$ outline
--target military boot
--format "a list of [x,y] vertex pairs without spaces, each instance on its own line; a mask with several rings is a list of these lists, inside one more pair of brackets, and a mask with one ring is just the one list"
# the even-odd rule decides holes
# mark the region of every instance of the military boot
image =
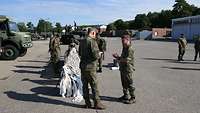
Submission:
[[131,104],[136,103],[135,97],[131,97],[131,98],[123,102],[126,104]]
[[91,102],[89,101],[85,101],[86,105],[85,103],[84,108],[89,109],[87,108],[92,108]]
[[106,109],[106,108],[100,101],[96,101],[98,102],[95,102],[94,107],[95,109],[102,110]]
[[102,68],[100,68],[96,71],[99,73],[102,73]]
[[128,95],[124,95],[119,98],[118,99],[119,101],[123,101],[128,100]]

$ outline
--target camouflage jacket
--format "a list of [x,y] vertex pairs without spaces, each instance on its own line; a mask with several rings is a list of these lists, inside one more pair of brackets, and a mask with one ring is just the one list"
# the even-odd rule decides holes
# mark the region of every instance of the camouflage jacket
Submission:
[[99,50],[96,40],[91,38],[92,37],[87,37],[87,38],[81,41],[79,48],[79,53],[81,61],[80,66],[81,69],[87,70],[89,71],[96,70],[97,62],[97,61],[100,57],[99,54]]
[[54,37],[50,39],[49,46],[49,52],[58,52],[56,51],[60,50],[60,39],[56,37]]
[[97,43],[100,51],[102,52],[106,51],[106,43],[105,39],[98,37],[97,39]]
[[187,44],[187,42],[186,38],[178,38],[178,42],[177,40],[179,47],[180,48],[186,48]]
[[120,63],[119,62],[120,70],[120,71],[127,72],[131,72],[135,71],[135,64],[134,66],[135,61],[134,54],[134,50],[132,46],[131,46],[127,48],[123,48],[121,56],[119,59]]

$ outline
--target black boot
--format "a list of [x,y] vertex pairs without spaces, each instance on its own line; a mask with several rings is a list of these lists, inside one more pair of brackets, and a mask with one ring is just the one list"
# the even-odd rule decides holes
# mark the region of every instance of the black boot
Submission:
[[87,108],[92,108],[91,102],[89,100],[85,101],[86,104],[84,106],[84,108],[89,109]]
[[131,104],[136,103],[135,97],[131,97],[131,98],[123,102],[126,104]]
[[99,68],[100,69],[96,72],[101,73],[102,73],[102,68]]
[[117,99],[120,101],[124,101],[128,100],[128,95],[124,95],[119,98]]
[[94,104],[94,108],[99,110],[103,110],[107,108],[99,101],[96,101]]

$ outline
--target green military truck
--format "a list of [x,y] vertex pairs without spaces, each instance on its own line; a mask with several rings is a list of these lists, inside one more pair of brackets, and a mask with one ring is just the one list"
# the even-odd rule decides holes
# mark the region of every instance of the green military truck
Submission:
[[0,55],[1,59],[9,60],[13,60],[17,58],[17,57],[21,57],[25,55],[27,53],[27,49],[33,46],[31,39],[31,35],[30,37],[29,33],[24,32],[20,32],[16,23],[16,22],[11,21],[8,17],[4,16],[0,16],[0,43],[2,44],[0,44],[3,51],[2,52]]

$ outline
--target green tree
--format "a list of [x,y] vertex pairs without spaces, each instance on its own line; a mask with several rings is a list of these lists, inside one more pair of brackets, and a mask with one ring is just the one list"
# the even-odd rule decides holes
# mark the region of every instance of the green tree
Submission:
[[23,32],[27,32],[27,28],[24,22],[21,22],[17,24],[20,31]]
[[176,3],[173,5],[173,8],[174,18],[182,17],[191,16],[192,14],[192,9],[190,5],[185,1],[187,0],[175,0]]
[[62,27],[60,23],[58,21],[55,25],[56,27],[54,29],[55,32],[60,33],[62,32]]
[[53,27],[52,28],[52,23],[48,21],[46,21],[42,19],[40,19],[37,26],[37,31],[38,33],[45,32],[51,32]]
[[28,22],[27,25],[28,30],[29,32],[33,32],[34,30],[34,24],[33,26],[32,22]]
[[135,21],[135,27],[138,29],[143,29],[150,28],[151,24],[149,18],[145,15],[147,14],[138,14],[137,16],[136,14]]
[[116,26],[112,23],[108,25],[106,31],[116,30]]
[[119,19],[115,21],[114,24],[117,30],[123,30],[128,29],[128,23],[123,21],[122,19]]

